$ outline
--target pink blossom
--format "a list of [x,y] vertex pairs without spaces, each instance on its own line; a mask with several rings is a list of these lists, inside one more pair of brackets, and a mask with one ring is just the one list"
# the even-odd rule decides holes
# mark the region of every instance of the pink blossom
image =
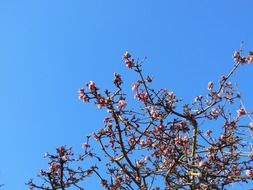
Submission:
[[120,75],[118,73],[114,73],[114,81],[113,81],[115,85],[119,86],[120,85],[122,84],[122,80]]
[[96,89],[95,82],[94,81],[90,81],[87,86],[88,86],[88,87],[91,91],[95,91]]
[[226,137],[223,133],[221,136],[220,134],[220,139],[223,141],[227,140],[226,139]]
[[140,85],[140,82],[138,81],[132,85],[132,89],[133,91],[137,91]]
[[82,149],[83,147],[84,149],[89,147],[91,146],[87,143],[83,143],[82,145]]
[[203,167],[206,166],[206,162],[202,160],[201,160],[198,165],[199,167]]
[[103,179],[102,179],[100,183],[101,183],[101,185],[105,187],[105,185],[106,187],[108,183],[107,180]]
[[217,116],[219,113],[218,109],[214,108],[211,110],[211,115],[213,116]]
[[251,153],[247,156],[251,159],[253,159],[253,153]]
[[211,81],[209,82],[208,83],[208,88],[206,89],[211,90],[212,90],[214,85],[215,84]]
[[125,63],[126,66],[131,69],[133,65],[133,61],[131,60],[126,60]]
[[247,63],[252,63],[253,61],[253,55],[249,55],[247,58]]
[[159,127],[155,127],[153,130],[154,133],[158,133],[160,131]]
[[127,125],[126,128],[127,132],[128,131],[132,128],[130,125]]
[[89,99],[83,88],[79,89],[79,99],[85,102],[88,102],[89,100]]
[[236,51],[235,51],[233,55],[234,61],[237,62],[238,62],[239,58],[241,57],[240,52]]
[[252,177],[253,173],[252,170],[248,169],[245,171],[246,176],[248,177]]
[[60,165],[53,162],[54,163],[50,163],[49,167],[50,171],[57,171],[60,167]]
[[175,97],[175,96],[174,92],[168,92],[168,94],[167,94],[170,99],[174,99]]
[[207,130],[205,133],[205,136],[209,136],[213,133],[212,132],[211,130]]
[[118,108],[121,109],[126,106],[126,101],[124,100],[119,100],[117,106],[118,104]]
[[144,92],[141,92],[143,93],[136,94],[137,98],[141,101],[145,103],[146,103],[148,98],[148,94]]
[[226,84],[228,87],[232,86],[232,82],[227,82]]
[[127,51],[126,51],[123,56],[124,59],[129,59],[131,56],[129,52]]
[[158,117],[159,114],[157,110],[154,109],[153,108],[150,112],[152,118],[154,118]]
[[248,58],[249,57],[243,57],[239,54],[241,53],[237,51],[235,51],[234,55],[233,53],[234,62],[243,64],[248,63],[249,63]]
[[240,117],[246,114],[246,112],[244,108],[242,106],[241,108],[237,110],[238,117]]
[[162,130],[164,129],[164,127],[161,123],[161,125],[159,125],[159,129]]

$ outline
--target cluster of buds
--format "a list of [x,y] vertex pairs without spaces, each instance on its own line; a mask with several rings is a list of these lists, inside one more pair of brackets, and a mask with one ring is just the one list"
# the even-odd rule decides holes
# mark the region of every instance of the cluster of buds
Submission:
[[184,136],[186,137],[177,136],[177,138],[176,136],[174,140],[176,145],[184,146],[188,146],[189,145],[189,141],[188,137]]
[[79,93],[78,91],[79,95],[79,99],[83,101],[84,102],[88,102],[89,101],[89,97],[88,96],[85,92],[83,88],[79,89]]
[[148,94],[145,92],[141,92],[143,93],[138,93],[135,95],[139,101],[144,102],[142,103],[146,103],[148,99]]
[[123,59],[125,63],[126,66],[131,69],[134,65],[134,60],[130,54],[130,53],[126,51],[124,55],[123,54]]
[[114,73],[114,78],[113,82],[118,88],[123,82],[121,78],[120,74],[116,73]]
[[106,106],[108,101],[103,97],[99,94],[95,94],[95,97],[97,101],[97,106],[99,109]]
[[[89,102],[90,98],[88,95],[90,93],[85,92],[84,88],[80,88],[82,89],[79,89],[78,93],[79,95],[79,99],[83,101],[84,102]],[[86,85],[91,92],[93,94],[97,94],[97,92],[98,88],[96,86],[94,81],[91,81],[86,84]]]
[[248,64],[253,62],[253,52],[249,52],[248,56],[241,56],[240,52],[236,51],[235,51],[233,55],[233,58],[236,63],[240,63],[243,64],[248,63]]
[[148,99],[149,96],[148,93],[140,89],[141,84],[143,84],[143,81],[139,80],[132,85],[132,89],[134,92],[134,97],[138,99],[140,101],[144,103],[146,103]]
[[162,125],[161,125],[154,127],[153,132],[154,133],[163,133],[164,132],[164,128],[166,128]]
[[61,165],[58,163],[53,162],[49,164],[49,169],[50,173],[54,175],[55,176],[60,176],[61,174]]

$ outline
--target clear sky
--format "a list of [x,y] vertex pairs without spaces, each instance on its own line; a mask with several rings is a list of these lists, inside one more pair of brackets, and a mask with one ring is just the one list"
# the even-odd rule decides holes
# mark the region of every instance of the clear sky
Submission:
[[[234,50],[239,48],[242,39],[245,43],[244,48],[246,52],[253,49],[253,0],[238,1],[234,0],[191,0],[158,0],[154,1],[146,0],[132,0],[126,1],[112,0],[0,0],[0,85],[1,89],[0,100],[0,182],[5,184],[2,190],[22,190],[27,188],[24,184],[31,177],[35,177],[41,167],[45,167],[47,162],[43,157],[45,151],[53,151],[58,145],[72,145],[77,152],[81,152],[81,145],[86,135],[102,126],[103,113],[91,105],[85,105],[78,100],[77,91],[85,82],[93,79],[101,87],[111,86],[112,72],[119,71],[130,85],[133,80],[132,76],[122,62],[121,57],[126,50],[130,51],[135,57],[148,57],[144,67],[146,73],[151,73],[154,78],[154,84],[158,87],[164,87],[176,93],[178,97],[191,101],[196,95],[206,93],[206,85],[209,80],[217,81],[221,74],[227,73],[233,65],[232,56]],[[253,64],[241,68],[234,78],[242,93],[246,106],[249,110],[253,110]],[[98,182],[94,181],[88,184],[88,189],[96,187]]]

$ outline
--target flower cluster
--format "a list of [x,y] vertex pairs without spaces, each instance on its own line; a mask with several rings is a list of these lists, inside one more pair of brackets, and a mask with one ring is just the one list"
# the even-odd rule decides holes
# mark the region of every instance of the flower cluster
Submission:
[[242,64],[249,63],[247,64],[252,63],[253,63],[253,52],[249,52],[248,56],[241,56],[240,52],[239,51],[235,51],[233,55],[234,60],[236,63],[240,63]]
[[89,97],[88,96],[85,92],[83,88],[79,89],[79,99],[85,102],[88,102],[89,101]]
[[125,63],[126,66],[130,69],[132,69],[135,65],[134,61],[135,61],[132,57],[129,52],[126,51],[124,55],[123,54],[123,59]]
[[113,83],[118,87],[123,83],[121,78],[120,74],[116,73],[114,73],[114,78]]

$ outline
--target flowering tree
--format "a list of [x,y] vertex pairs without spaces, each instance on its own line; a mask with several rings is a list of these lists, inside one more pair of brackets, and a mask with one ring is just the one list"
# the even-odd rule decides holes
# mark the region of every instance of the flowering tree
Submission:
[[[230,81],[231,77],[239,67],[253,62],[253,56],[251,52],[246,56],[241,56],[242,52],[236,51],[233,56],[234,64],[230,72],[226,75],[221,77],[218,83],[209,82],[207,86],[208,91],[206,96],[198,95],[193,102],[185,103],[176,96],[176,94],[165,89],[155,90],[152,86],[152,78],[144,75],[142,69],[142,61],[137,61],[127,52],[123,55],[123,60],[128,69],[136,73],[140,77],[131,87],[138,102],[133,110],[129,108],[127,98],[122,88],[122,79],[118,72],[114,74],[113,82],[115,86],[115,91],[106,90],[103,94],[97,86],[94,81],[90,81],[85,88],[80,88],[79,97],[83,102],[94,102],[97,107],[105,109],[109,114],[104,120],[104,127],[92,134],[101,148],[102,154],[93,150],[90,141],[91,136],[87,135],[87,142],[83,143],[84,153],[75,158],[71,148],[63,147],[58,147],[56,154],[45,153],[50,160],[48,171],[41,170],[39,177],[43,180],[43,184],[37,184],[33,179],[28,182],[30,189],[42,189],[47,190],[66,189],[70,187],[78,189],[84,189],[79,183],[89,176],[94,175],[100,179],[101,185],[104,189],[112,190],[123,189],[129,190],[166,189],[225,189],[230,185],[236,183],[246,183],[253,179],[253,156],[252,137],[253,123],[250,118],[251,113],[247,112],[242,102],[240,94]],[[72,168],[78,165],[74,163],[90,158],[100,161],[100,164],[95,163],[87,169],[82,169],[82,167]],[[207,127],[213,126],[214,131]]]

